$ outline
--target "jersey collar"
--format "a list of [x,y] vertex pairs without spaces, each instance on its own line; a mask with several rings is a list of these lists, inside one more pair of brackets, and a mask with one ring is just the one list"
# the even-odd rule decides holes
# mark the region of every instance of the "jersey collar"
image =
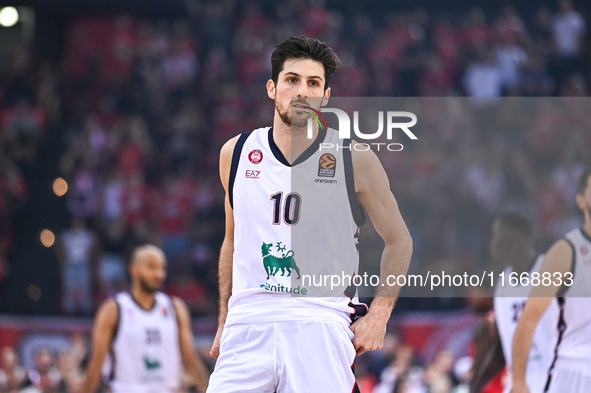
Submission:
[[313,143],[291,164],[290,164],[274,141],[273,134],[273,127],[271,127],[268,132],[269,145],[273,154],[278,161],[284,165],[290,167],[295,166],[305,161],[317,151],[319,143],[323,142],[326,136],[327,132],[325,128],[320,128],[317,137]]

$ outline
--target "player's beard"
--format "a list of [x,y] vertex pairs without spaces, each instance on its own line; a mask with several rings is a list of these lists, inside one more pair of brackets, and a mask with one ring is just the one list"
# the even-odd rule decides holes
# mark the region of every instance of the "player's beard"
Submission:
[[[285,109],[276,98],[275,101],[275,107],[278,114],[283,123],[291,127],[293,126],[298,128],[302,127],[306,127],[309,116],[303,112],[296,112],[294,116],[293,110],[290,116],[290,109]],[[297,101],[291,104],[300,103],[304,105],[309,105],[304,102]]]
[[151,285],[145,280],[141,277],[140,276],[138,281],[139,285],[142,290],[143,291],[150,294],[154,294],[156,292],[161,289],[161,286],[153,286]]

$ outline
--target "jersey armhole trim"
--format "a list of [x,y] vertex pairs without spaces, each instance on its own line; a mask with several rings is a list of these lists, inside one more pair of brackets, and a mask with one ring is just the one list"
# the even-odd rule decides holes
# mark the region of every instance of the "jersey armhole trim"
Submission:
[[116,357],[115,352],[113,348],[109,349],[110,362],[111,360],[110,369],[107,375],[103,375],[103,378],[101,378],[101,385],[106,388],[108,388],[110,383],[111,382],[115,380],[116,368]]
[[[174,297],[167,295],[169,299],[171,306],[172,311],[174,314],[177,327],[177,334],[179,349],[182,348],[181,335],[181,326],[179,316],[176,303]],[[182,355],[182,349],[181,351],[181,357]]]
[[559,308],[559,316],[557,326],[558,336],[557,341],[555,345],[553,359],[547,373],[548,374],[544,390],[544,392],[548,392],[551,384],[553,373],[556,362],[558,358],[560,345],[563,339],[564,333],[567,327],[566,322],[564,318],[564,310],[565,298],[560,296],[556,298]]
[[[572,279],[574,283],[575,274],[576,258],[576,252],[575,251],[576,249],[574,245],[569,239],[565,238],[566,242],[567,241],[570,246],[572,251],[571,263],[571,267]],[[556,296],[559,297],[563,297],[567,294],[566,293],[570,287],[567,286],[563,284]]]
[[352,214],[355,222],[358,227],[364,225],[366,221],[364,209],[359,202],[355,190],[354,173],[351,152],[351,139],[343,139],[343,155],[345,179],[348,198]]
[[166,295],[169,297],[169,298],[172,310],[174,313],[175,319],[177,326],[177,327],[180,331],[180,323],[179,316],[176,303],[175,304],[175,299],[171,296]]
[[241,134],[234,148],[232,156],[231,166],[229,180],[228,188],[229,200],[231,206],[233,209],[233,188],[235,181],[237,171],[242,149],[247,138],[251,135],[252,131]]
[[116,304],[117,314],[117,322],[115,326],[115,328],[112,335],[112,343],[114,343],[117,337],[119,330],[119,329],[121,322],[121,307],[117,298],[114,298],[115,304]]

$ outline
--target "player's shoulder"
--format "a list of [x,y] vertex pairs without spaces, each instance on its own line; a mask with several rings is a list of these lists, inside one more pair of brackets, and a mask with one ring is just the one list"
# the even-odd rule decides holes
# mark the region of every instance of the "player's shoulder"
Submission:
[[572,243],[567,238],[561,238],[554,243],[548,250],[545,255],[541,270],[541,271],[562,272],[570,271],[573,263],[574,251]]
[[375,152],[368,145],[364,143],[360,143],[354,140],[351,140],[351,154],[354,165],[363,165],[361,166],[370,165],[374,165],[379,164],[378,158]]
[[96,316],[96,321],[101,321],[101,325],[109,326],[113,327],[117,325],[119,320],[120,314],[120,307],[118,302],[114,297],[110,297],[102,302],[97,311]]
[[241,135],[242,134],[238,134],[227,141],[224,144],[221,149],[220,153],[222,157],[231,157],[235,147]]
[[356,190],[359,191],[359,184],[366,184],[371,187],[373,187],[372,183],[376,183],[371,179],[375,179],[378,175],[381,183],[384,179],[385,175],[383,167],[375,152],[370,149],[367,144],[361,144],[351,139],[351,157],[356,186]]
[[175,305],[175,307],[178,305],[185,305],[185,302],[180,297],[172,295],[169,295],[170,298],[173,305]]
[[117,311],[119,306],[119,304],[116,298],[117,297],[109,297],[103,301],[99,307],[99,311],[104,310],[108,312]]
[[181,298],[177,296],[173,295],[170,295],[163,293],[162,292],[162,296],[167,297],[170,299],[170,303],[174,306],[175,309],[178,309],[180,307],[186,307],[186,305],[185,301]]
[[187,306],[184,300],[183,301],[180,297],[174,296],[170,296],[171,301],[174,308],[174,310],[180,323],[184,321],[186,321],[190,318],[190,314]]
[[546,254],[546,256],[559,254],[562,256],[569,255],[573,253],[573,246],[570,240],[565,237],[563,237],[551,245]]

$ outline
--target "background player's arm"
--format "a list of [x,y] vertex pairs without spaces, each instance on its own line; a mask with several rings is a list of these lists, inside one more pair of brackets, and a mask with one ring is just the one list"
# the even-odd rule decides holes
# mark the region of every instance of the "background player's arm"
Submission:
[[219,264],[219,305],[218,328],[210,353],[212,357],[217,358],[219,355],[219,351],[221,336],[227,315],[228,311],[228,301],[231,295],[232,281],[232,270],[234,246],[234,223],[233,210],[230,204],[229,197],[229,181],[233,151],[239,136],[236,136],[225,143],[221,150],[220,157],[220,173],[221,181],[225,191],[225,206],[226,230],[224,239],[220,253]]
[[470,393],[480,393],[485,386],[496,376],[502,371],[505,365],[505,360],[501,342],[496,324],[485,320],[477,329],[475,336],[475,340],[478,346],[472,371],[473,375],[470,385]]
[[[537,326],[550,304],[561,288],[562,287],[553,285],[548,286],[539,285],[541,286],[534,287],[520,317],[513,339],[512,350],[513,368],[512,372],[513,376],[513,382],[512,393],[516,393],[529,392],[525,382],[527,364]],[[559,272],[564,278],[564,274],[571,271],[573,252],[569,243],[565,240],[561,239],[552,246],[547,253],[540,271],[542,275],[546,272],[554,273]]]
[[118,323],[119,315],[118,307],[114,299],[107,299],[99,309],[96,316],[93,330],[92,341],[92,354],[82,386],[82,393],[94,393],[97,389],[99,385],[102,372],[102,367],[107,354],[111,347],[115,330]]
[[[396,201],[391,191],[388,178],[377,156],[371,151],[356,151],[352,149],[352,156],[356,193],[359,201],[368,213],[376,230],[386,243],[381,260],[380,282],[385,283],[388,275],[406,275],[412,254],[412,239],[401,215]],[[378,286],[377,293],[366,316],[357,320],[351,327],[355,334],[354,343],[358,354],[368,350],[381,349],[386,330],[386,324],[389,319],[400,290],[399,286]]]
[[175,310],[178,319],[179,329],[179,337],[182,360],[184,366],[193,379],[200,392],[205,392],[207,387],[208,379],[208,372],[202,360],[196,356],[194,349],[194,345],[190,316],[189,312],[184,302],[178,298],[173,298]]

